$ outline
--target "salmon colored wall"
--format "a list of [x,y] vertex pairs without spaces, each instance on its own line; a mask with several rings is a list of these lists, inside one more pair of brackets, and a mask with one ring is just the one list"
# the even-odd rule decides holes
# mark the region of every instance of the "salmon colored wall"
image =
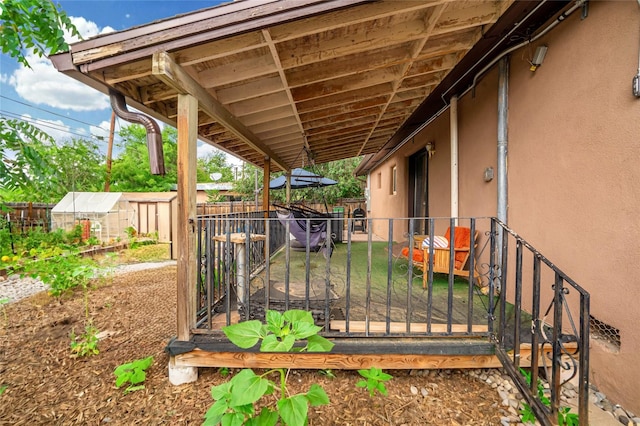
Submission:
[[[637,72],[640,34],[640,8],[637,2],[589,2],[589,16],[581,21],[579,10],[533,45],[512,53],[510,60],[508,127],[508,221],[510,226],[591,294],[591,315],[620,330],[621,350],[613,351],[592,338],[590,355],[591,381],[612,401],[636,413],[640,412],[640,312],[640,285],[638,270],[640,255],[640,101],[631,94],[631,80]],[[459,99],[459,216],[495,216],[497,209],[497,178],[487,184],[483,179],[484,168],[492,166],[497,177],[497,66],[479,80],[474,97],[470,93]],[[398,151],[388,162],[371,173],[373,184],[379,171],[383,177],[390,161],[401,165],[403,180],[399,180],[399,188],[407,188],[406,163],[409,156],[435,137],[436,153],[429,163],[430,216],[448,216],[450,211],[450,182],[449,115],[445,112],[410,143]],[[407,199],[398,193],[393,199],[385,198],[372,187],[372,216],[395,217],[407,215]],[[540,43],[549,46],[543,65],[533,74],[526,60]]]
[[[424,149],[427,141],[436,141],[436,153],[429,161],[429,180],[434,183],[429,188],[429,214],[433,217],[448,217],[450,213],[450,178],[449,115],[446,111],[428,127],[391,156],[384,164],[372,170],[370,174],[370,185],[371,207],[370,218],[407,218],[409,214],[408,174],[409,157],[418,151]],[[408,223],[395,220],[393,241],[402,241],[407,240]],[[388,221],[380,220],[374,220],[372,224],[374,234],[386,237],[388,233]],[[394,164],[397,168],[397,190],[396,194],[391,194],[392,176],[391,171]],[[443,234],[446,227],[438,231]]]
[[640,284],[637,279],[640,254],[640,167],[640,100],[631,95],[631,80],[637,71],[640,34],[640,8],[636,2],[589,2],[589,17],[584,20],[576,13],[537,43],[547,43],[549,48],[543,65],[533,74],[521,58],[526,52],[514,52],[511,61],[509,116],[509,224],[591,294],[591,312],[594,317],[620,330],[621,348],[619,353],[612,353],[594,340],[591,351],[592,380],[610,399],[635,412],[640,412],[640,327],[640,309],[635,305],[640,299]]

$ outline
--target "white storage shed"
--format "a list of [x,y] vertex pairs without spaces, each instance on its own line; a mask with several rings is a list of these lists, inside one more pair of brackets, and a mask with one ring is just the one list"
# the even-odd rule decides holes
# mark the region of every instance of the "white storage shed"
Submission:
[[52,231],[60,228],[70,232],[77,224],[83,226],[83,239],[93,236],[106,243],[114,242],[127,239],[127,228],[135,226],[135,212],[121,192],[69,192],[51,211]]

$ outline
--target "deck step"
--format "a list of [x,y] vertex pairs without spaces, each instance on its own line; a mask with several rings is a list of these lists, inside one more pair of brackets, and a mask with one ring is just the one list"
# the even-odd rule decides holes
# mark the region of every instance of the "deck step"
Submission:
[[[410,323],[408,332],[406,322],[389,322],[389,333],[449,333],[448,324],[437,323],[435,324],[432,323],[428,331],[426,323]],[[369,321],[368,328],[369,333],[387,333],[387,323],[380,321]],[[367,331],[367,323],[364,321],[349,321],[348,332],[361,333]],[[347,332],[347,324],[345,320],[331,320],[329,330],[334,331]],[[451,324],[451,333],[468,333],[468,324]],[[472,326],[471,333],[488,333],[488,325],[474,324]]]

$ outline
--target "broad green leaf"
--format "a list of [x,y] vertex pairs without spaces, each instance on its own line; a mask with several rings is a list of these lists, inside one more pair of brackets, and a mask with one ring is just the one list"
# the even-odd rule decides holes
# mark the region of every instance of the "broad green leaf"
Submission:
[[125,389],[124,393],[125,395],[132,392],[143,389],[146,387],[143,385],[139,385],[137,386],[129,386],[129,387]]
[[386,387],[383,382],[378,382],[376,387],[379,392],[383,395],[386,396],[388,395]]
[[129,371],[132,369],[132,363],[127,363],[119,366],[114,370],[114,374],[117,376],[119,376],[124,373],[124,372]]
[[301,394],[279,400],[277,404],[280,415],[286,425],[291,426],[297,426],[306,424],[308,408],[307,400],[305,395]]
[[223,327],[222,330],[232,343],[241,348],[246,349],[253,347],[258,343],[259,339],[265,337],[262,333],[262,323],[256,320],[252,320]]
[[297,310],[293,309],[295,310],[290,310],[286,311],[283,315],[285,320],[291,323],[300,322],[304,322],[314,324],[314,320],[311,312],[302,310]]
[[221,421],[221,425],[224,426],[242,426],[242,425],[244,421],[244,415],[240,413],[228,413],[224,414]]
[[271,410],[265,406],[261,411],[259,415],[253,418],[250,418],[245,424],[245,426],[275,426],[279,418],[279,414],[275,411]]
[[149,357],[136,361],[137,362],[140,369],[144,370],[148,369],[153,363],[154,359],[153,360],[153,356],[149,356]]
[[308,347],[307,350],[309,352],[330,352],[334,346],[334,343],[323,337],[318,335],[312,335],[307,338]]
[[367,382],[365,380],[361,380],[356,383],[356,387],[365,387],[367,386]]
[[296,339],[300,340],[316,334],[323,329],[322,328],[311,323],[303,322],[296,322],[292,324],[292,333]]
[[264,352],[289,352],[293,346],[295,342],[295,337],[292,335],[288,335],[281,341],[277,339],[275,335],[268,335],[263,341],[259,351]]
[[224,399],[220,399],[213,404],[207,411],[205,414],[205,419],[217,419],[216,424],[219,422],[222,416],[229,408],[228,403]]
[[115,384],[117,388],[119,388],[125,383],[127,383],[130,375],[128,374],[122,374],[117,377]]
[[211,387],[211,398],[215,399],[216,401],[220,399],[228,399],[231,395],[231,382],[226,382],[220,385]]
[[256,375],[251,369],[244,369],[234,377],[231,381],[232,382],[230,403],[231,406],[239,406],[248,404],[252,404],[261,398],[269,388],[269,381]]
[[328,405],[330,401],[324,389],[320,385],[313,383],[310,388],[306,395],[309,402],[311,406]]
[[235,406],[233,407],[234,411],[239,413],[248,414],[246,415],[252,416],[255,412],[253,404],[245,404],[247,405]]
[[143,383],[146,378],[146,374],[143,370],[137,369],[135,369],[132,374],[130,378],[131,385],[132,384]]
[[284,318],[282,314],[280,312],[272,310],[268,310],[266,314],[266,321],[267,325],[271,328],[272,327],[276,329],[279,329],[283,327],[284,323]]

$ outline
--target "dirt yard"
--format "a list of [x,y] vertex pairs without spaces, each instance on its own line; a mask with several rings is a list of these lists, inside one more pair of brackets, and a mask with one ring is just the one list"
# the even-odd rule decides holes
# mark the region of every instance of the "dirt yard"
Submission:
[[[0,310],[0,389],[6,388],[0,396],[0,425],[130,425],[134,424],[157,425],[161,424],[180,425],[202,424],[204,414],[212,404],[210,387],[228,380],[215,369],[200,369],[198,382],[177,387],[170,385],[167,376],[168,357],[163,350],[175,332],[176,300],[175,288],[176,267],[170,266],[159,269],[147,270],[115,276],[96,284],[89,294],[89,312],[94,324],[103,336],[99,343],[100,354],[91,357],[73,358],[70,349],[70,332],[80,334],[84,331],[85,317],[82,291],[58,300],[41,293],[4,307],[6,316]],[[390,395],[370,397],[364,389],[354,386],[359,378],[356,372],[334,370],[335,378],[330,378],[315,371],[304,370],[291,372],[288,382],[290,393],[305,392],[313,382],[320,384],[330,397],[331,405],[310,408],[309,425],[499,425],[501,414],[499,396],[495,390],[458,371],[433,372],[387,371],[395,377],[386,385]],[[113,371],[118,365],[152,355],[155,359],[148,373],[144,389],[125,395],[122,389],[116,389]]]

